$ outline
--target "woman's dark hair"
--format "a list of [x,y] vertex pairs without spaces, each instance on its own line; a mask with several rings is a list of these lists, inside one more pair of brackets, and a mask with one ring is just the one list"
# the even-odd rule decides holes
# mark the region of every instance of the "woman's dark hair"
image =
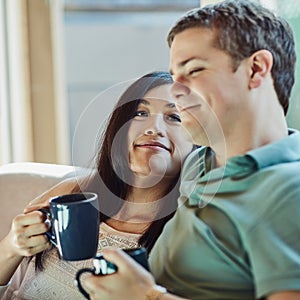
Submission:
[[[129,183],[132,173],[129,168],[127,138],[130,121],[135,115],[141,100],[148,91],[159,86],[173,83],[172,78],[168,72],[154,72],[143,76],[130,85],[120,98],[113,111],[109,119],[107,127],[103,134],[100,149],[96,161],[96,167],[97,171],[88,179],[81,183],[72,192],[88,191],[97,193],[99,195],[100,215],[101,222],[108,220],[119,211],[131,188]],[[140,238],[139,244],[145,247],[149,253],[167,221],[174,215],[177,207],[177,199],[179,195],[179,173],[174,179],[162,202],[162,207],[152,223]],[[43,260],[46,256],[42,253],[36,255],[36,269],[42,270],[43,266]]]

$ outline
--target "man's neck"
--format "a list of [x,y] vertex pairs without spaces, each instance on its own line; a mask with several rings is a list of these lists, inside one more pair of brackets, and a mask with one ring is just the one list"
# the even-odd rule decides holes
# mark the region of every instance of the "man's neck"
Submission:
[[262,128],[254,125],[249,127],[249,125],[245,128],[240,128],[236,131],[225,137],[223,142],[212,145],[212,147],[215,152],[216,156],[217,166],[225,165],[226,162],[229,158],[240,155],[243,155],[249,151],[277,141],[284,138],[288,135],[288,129],[285,121],[280,123],[278,119],[278,123],[271,126],[271,124],[267,125]]

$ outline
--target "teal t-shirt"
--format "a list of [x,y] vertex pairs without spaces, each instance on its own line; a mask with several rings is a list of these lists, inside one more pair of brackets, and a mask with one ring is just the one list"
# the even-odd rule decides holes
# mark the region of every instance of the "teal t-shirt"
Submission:
[[191,299],[257,299],[277,291],[300,290],[300,132],[293,130],[287,138],[251,151],[242,156],[230,158],[224,167],[214,168],[213,152],[208,148],[198,149],[189,156],[183,168],[179,203],[179,207],[174,217],[166,225],[150,255],[150,268],[158,283],[166,287],[175,294]]

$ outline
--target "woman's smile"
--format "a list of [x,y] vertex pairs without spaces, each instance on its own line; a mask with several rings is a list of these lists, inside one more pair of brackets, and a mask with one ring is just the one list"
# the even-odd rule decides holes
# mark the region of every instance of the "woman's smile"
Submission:
[[164,144],[160,142],[156,141],[144,141],[146,142],[142,142],[135,145],[135,147],[137,147],[141,149],[150,149],[156,151],[166,151],[171,152],[171,149]]

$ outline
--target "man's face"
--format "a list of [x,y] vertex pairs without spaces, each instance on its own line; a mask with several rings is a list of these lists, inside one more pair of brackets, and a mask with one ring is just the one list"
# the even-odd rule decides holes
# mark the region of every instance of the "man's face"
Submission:
[[233,73],[232,61],[229,55],[213,46],[215,34],[212,30],[204,28],[190,28],[176,35],[171,46],[170,53],[170,69],[175,82],[172,88],[173,95],[176,100],[176,105],[180,113],[183,126],[187,129],[193,138],[194,142],[201,145],[214,145],[229,134],[234,126],[234,124],[239,118],[240,114],[245,108],[243,102],[246,90],[248,90],[247,73],[247,69],[243,61],[236,71]]

